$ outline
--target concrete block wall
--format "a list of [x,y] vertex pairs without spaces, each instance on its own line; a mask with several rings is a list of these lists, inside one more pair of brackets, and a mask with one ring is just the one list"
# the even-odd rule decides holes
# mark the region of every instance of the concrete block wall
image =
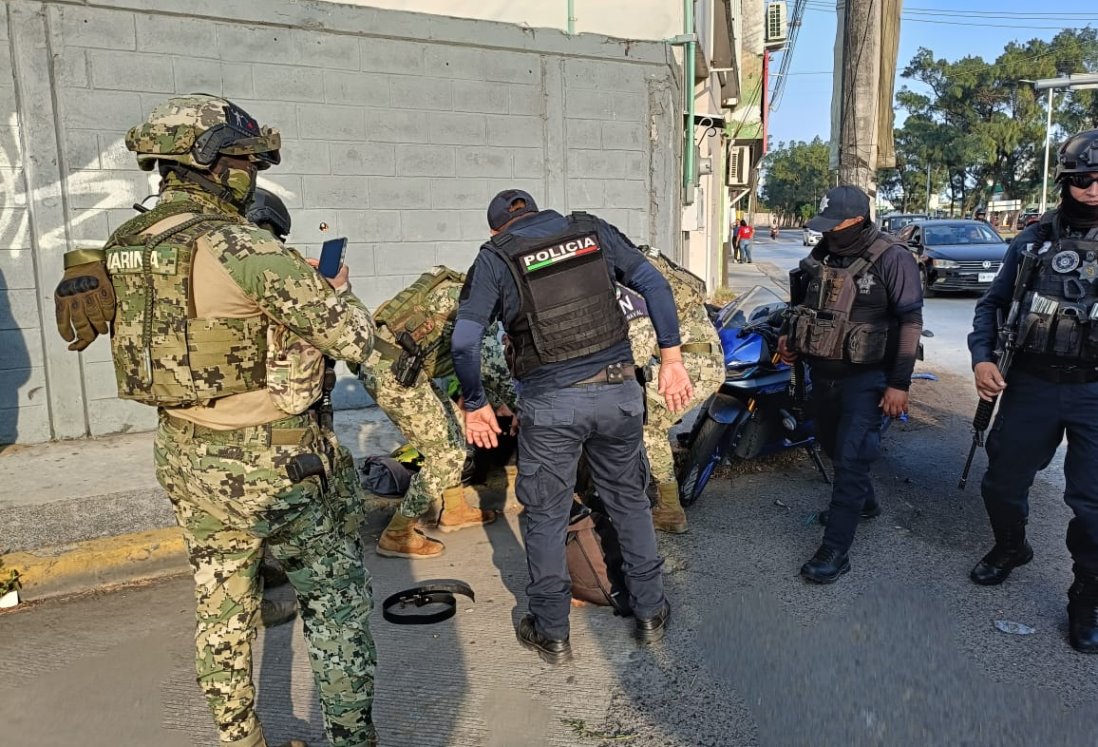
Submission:
[[[99,340],[79,356],[66,350],[53,329],[52,290],[61,274],[61,254],[71,247],[97,244],[134,213],[130,205],[155,190],[155,179],[138,170],[122,138],[154,105],[175,93],[199,91],[226,96],[283,134],[283,164],[262,174],[260,183],[283,196],[295,220],[290,242],[312,256],[326,237],[349,236],[347,256],[355,292],[372,308],[436,263],[466,270],[487,234],[484,212],[491,195],[510,186],[527,189],[547,208],[596,211],[636,240],[671,246],[677,234],[677,68],[668,47],[416,14],[292,0],[237,2],[229,19],[219,3],[185,0],[99,0],[95,5],[25,1],[4,3],[4,50],[0,55],[0,106],[7,115],[0,129],[0,274],[0,442],[26,442],[152,428],[153,409],[117,400],[107,340]],[[337,389],[337,405],[364,404],[361,387],[346,381]]]

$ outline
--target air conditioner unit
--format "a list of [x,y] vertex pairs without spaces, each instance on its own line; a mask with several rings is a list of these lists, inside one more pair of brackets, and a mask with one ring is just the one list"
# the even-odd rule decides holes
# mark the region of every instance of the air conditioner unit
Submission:
[[726,186],[739,187],[747,186],[750,180],[751,160],[751,146],[730,146],[728,150],[728,164]]
[[787,3],[783,0],[767,2],[765,20],[765,47],[770,50],[780,49],[785,46],[788,38],[788,28]]

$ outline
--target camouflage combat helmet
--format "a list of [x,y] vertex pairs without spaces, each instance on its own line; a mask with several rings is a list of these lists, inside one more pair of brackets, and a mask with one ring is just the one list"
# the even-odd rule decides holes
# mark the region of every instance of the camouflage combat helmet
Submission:
[[209,171],[220,155],[249,156],[259,170],[279,163],[280,135],[276,129],[261,126],[240,107],[223,98],[204,94],[190,94],[172,98],[154,108],[146,122],[130,129],[125,140],[128,149],[136,153],[140,168],[149,172],[157,161],[172,161],[200,171]]
[[1058,155],[1056,174],[1056,181],[1061,181],[1066,174],[1098,172],[1098,128],[1079,133],[1071,137],[1061,146]]
[[246,212],[245,217],[251,222],[261,227],[272,231],[278,239],[285,240],[291,229],[292,224],[290,215],[284,203],[277,195],[266,189],[257,187],[251,203]]

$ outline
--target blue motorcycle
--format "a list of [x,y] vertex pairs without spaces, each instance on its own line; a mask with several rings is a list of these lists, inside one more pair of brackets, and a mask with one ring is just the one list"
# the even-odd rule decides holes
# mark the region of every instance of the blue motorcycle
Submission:
[[679,470],[680,499],[685,506],[697,500],[718,465],[726,458],[749,459],[793,448],[805,448],[825,480],[830,481],[819,454],[820,448],[805,410],[809,386],[802,363],[791,365],[781,362],[776,354],[779,333],[788,304],[767,288],[758,286],[717,311],[714,320],[723,347],[726,369],[726,381],[719,390],[701,405],[692,429],[678,436],[687,453]]

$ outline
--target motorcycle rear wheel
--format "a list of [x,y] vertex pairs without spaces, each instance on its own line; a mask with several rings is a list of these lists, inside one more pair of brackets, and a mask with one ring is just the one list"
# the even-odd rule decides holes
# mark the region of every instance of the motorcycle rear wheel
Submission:
[[695,435],[691,442],[684,460],[679,478],[680,502],[685,506],[690,506],[697,500],[723,455],[722,444],[725,433],[730,426],[719,422],[702,413],[699,417],[706,418],[695,431]]

